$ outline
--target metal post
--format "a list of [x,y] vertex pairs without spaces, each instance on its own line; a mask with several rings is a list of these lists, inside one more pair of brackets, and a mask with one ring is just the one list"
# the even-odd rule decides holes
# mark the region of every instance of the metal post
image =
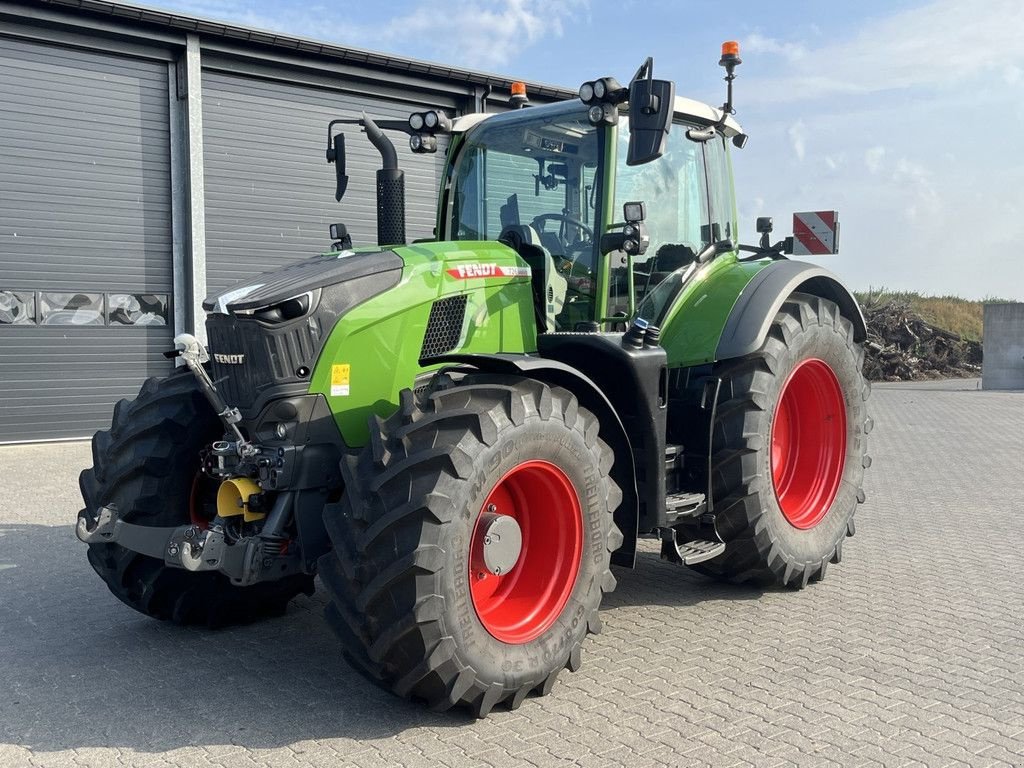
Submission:
[[206,276],[205,207],[202,97],[201,49],[199,35],[187,34],[186,39],[185,61],[186,89],[186,121],[185,130],[187,138],[188,161],[189,239],[190,244],[188,265],[189,283],[189,311],[187,319],[193,334],[202,342],[206,342],[204,314],[201,304],[207,291]]
[[172,236],[172,283],[173,287],[172,310],[174,336],[189,331],[191,312],[191,292],[189,282],[188,255],[189,229],[187,156],[188,151],[184,104],[182,94],[185,88],[183,67],[180,73],[178,64],[171,62],[168,66],[171,202]]

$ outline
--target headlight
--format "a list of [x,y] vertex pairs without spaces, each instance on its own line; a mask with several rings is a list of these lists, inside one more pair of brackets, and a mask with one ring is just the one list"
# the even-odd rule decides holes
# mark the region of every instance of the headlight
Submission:
[[424,117],[422,113],[412,113],[409,118],[409,126],[415,131],[423,130],[424,122]]
[[595,93],[594,84],[587,82],[580,86],[579,91],[579,98],[585,103],[589,103],[594,97]]
[[306,315],[314,304],[314,292],[310,291],[263,308],[235,313],[240,315],[251,314],[254,318],[267,323],[281,323],[296,319]]
[[594,82],[593,89],[593,95],[598,99],[604,99],[606,92],[606,86],[605,81],[602,79]]

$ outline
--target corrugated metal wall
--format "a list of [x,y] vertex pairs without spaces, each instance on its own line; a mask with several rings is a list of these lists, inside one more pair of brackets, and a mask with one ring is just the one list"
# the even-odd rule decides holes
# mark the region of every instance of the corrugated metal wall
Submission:
[[112,402],[135,395],[145,376],[165,374],[171,366],[159,353],[170,347],[170,326],[122,324],[136,320],[172,322],[168,308],[145,313],[147,303],[171,296],[171,232],[167,64],[0,37],[0,326],[0,442],[83,436],[109,424]]
[[[357,246],[376,242],[375,173],[380,166],[380,156],[356,126],[345,126],[349,187],[340,205],[334,200],[335,170],[325,159],[327,124],[334,118],[358,118],[361,110],[378,119],[405,119],[418,108],[447,107],[451,115],[454,105],[452,101],[417,105],[336,90],[217,71],[203,71],[203,112],[208,289],[218,290],[289,261],[322,252],[329,244],[328,225],[344,221]],[[433,229],[439,174],[443,166],[443,147],[434,155],[415,155],[409,151],[405,133],[390,133],[406,175],[407,239],[430,237]]]

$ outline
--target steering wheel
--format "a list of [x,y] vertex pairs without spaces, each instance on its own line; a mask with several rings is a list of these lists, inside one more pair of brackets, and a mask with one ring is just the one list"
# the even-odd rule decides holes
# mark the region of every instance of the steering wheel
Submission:
[[593,242],[594,236],[593,229],[581,221],[564,214],[558,213],[544,213],[533,218],[532,225],[538,232],[546,232],[545,224],[549,221],[559,221],[562,225],[559,229],[558,239],[565,250],[568,250],[572,244],[563,238],[562,234],[567,228],[563,225],[568,225],[577,228],[580,233],[585,236],[581,240]]

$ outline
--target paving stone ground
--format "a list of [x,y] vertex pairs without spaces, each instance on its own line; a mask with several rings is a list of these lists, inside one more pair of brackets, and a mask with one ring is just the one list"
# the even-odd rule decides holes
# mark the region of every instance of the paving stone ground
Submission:
[[300,598],[283,618],[226,631],[182,630],[141,617],[115,600],[89,568],[71,525],[79,508],[76,474],[90,459],[86,443],[0,447],[0,766],[398,766],[758,766],[1023,766],[1024,753],[1024,393],[977,392],[976,382],[876,386],[871,403],[875,421],[866,502],[857,513],[857,533],[825,580],[801,592],[757,590],[721,585],[659,560],[654,546],[646,545],[635,571],[618,571],[619,589],[603,606],[604,632],[586,643],[582,671],[562,676],[552,695],[478,722],[460,714],[433,714],[377,690],[347,668],[321,616],[323,597]]

